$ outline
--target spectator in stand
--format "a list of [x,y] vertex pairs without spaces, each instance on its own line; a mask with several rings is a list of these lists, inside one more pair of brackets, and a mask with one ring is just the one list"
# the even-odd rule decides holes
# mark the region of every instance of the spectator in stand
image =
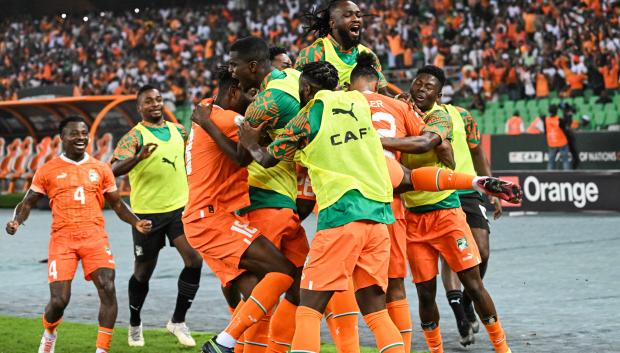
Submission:
[[563,119],[558,116],[558,109],[557,105],[551,105],[549,108],[549,116],[543,119],[545,132],[548,148],[548,159],[547,170],[552,170],[556,169],[556,158],[559,153],[562,164],[564,170],[570,170],[571,166],[569,159],[569,149],[567,137],[565,133],[566,127]]
[[[32,18],[27,16],[0,22],[0,100],[15,99],[20,89],[48,85],[75,85],[77,94],[130,94],[145,83],[165,84],[174,97],[168,100],[177,106],[213,95],[215,86],[210,73],[226,60],[229,46],[238,38],[248,35],[259,36],[285,48],[291,56],[297,56],[300,50],[316,39],[305,34],[300,15],[317,3],[313,1],[287,0],[271,1],[248,1],[208,2],[185,7],[144,9],[137,14],[131,9],[124,12],[87,13],[88,23],[81,16]],[[569,87],[565,94],[578,95],[588,88],[597,93],[601,88],[600,73],[605,90],[618,90],[618,64],[620,56],[620,2],[608,0],[566,1],[437,1],[367,0],[359,5],[366,16],[362,42],[377,54],[384,65],[397,72],[385,72],[390,79],[410,81],[412,72],[402,73],[397,70],[433,63],[446,68],[471,66],[470,77],[476,74],[474,94],[483,93],[484,100],[492,100],[506,92],[514,99],[524,93],[531,98],[533,84],[536,97],[545,97]]]
[[608,55],[606,59],[606,63],[599,70],[603,76],[604,82],[604,87],[610,94],[610,91],[617,91],[619,87],[619,62],[618,55],[614,56]]
[[506,134],[511,135],[519,135],[521,134],[525,131],[523,119],[520,116],[518,111],[515,111],[512,117],[509,118],[506,123],[505,130]]

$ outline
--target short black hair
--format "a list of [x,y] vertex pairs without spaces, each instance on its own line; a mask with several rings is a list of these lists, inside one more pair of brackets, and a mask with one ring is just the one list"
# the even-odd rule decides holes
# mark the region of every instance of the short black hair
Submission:
[[416,75],[427,74],[428,74],[435,77],[440,83],[441,87],[445,86],[446,81],[446,77],[444,71],[440,68],[434,65],[427,65],[418,70],[418,71]]
[[556,115],[558,111],[558,106],[555,104],[551,104],[549,107],[549,111],[550,115]]
[[252,61],[256,61],[261,62],[270,61],[270,51],[267,43],[264,39],[252,36],[248,36],[240,39],[233,43],[230,48],[230,52],[234,51],[239,53],[241,58],[247,62]]
[[327,90],[335,90],[338,85],[339,81],[338,71],[336,69],[332,64],[326,61],[317,61],[315,62],[311,62],[303,66],[301,75],[312,82],[312,84],[320,87]]
[[229,70],[228,65],[222,65],[217,68],[216,74],[216,78],[219,92],[223,93],[223,92],[227,91],[230,87],[237,86],[239,83],[238,79],[234,78]]
[[288,55],[287,51],[284,47],[280,46],[273,46],[269,48],[269,58],[270,60],[274,60],[274,59],[277,55],[284,54]]
[[73,116],[68,116],[63,119],[60,123],[59,125],[59,129],[58,131],[61,135],[64,129],[69,123],[74,122],[81,122],[85,123],[88,128],[88,125],[85,119],[79,116],[71,115]]
[[138,93],[137,91],[136,99],[139,99],[141,95],[148,91],[153,90],[157,90],[157,88],[156,87],[152,85],[146,84],[139,88]]
[[365,77],[370,79],[379,80],[379,74],[374,66],[376,63],[376,58],[374,54],[367,52],[363,52],[358,55],[356,60],[357,64],[353,69],[350,76],[350,80],[353,81],[358,77]]

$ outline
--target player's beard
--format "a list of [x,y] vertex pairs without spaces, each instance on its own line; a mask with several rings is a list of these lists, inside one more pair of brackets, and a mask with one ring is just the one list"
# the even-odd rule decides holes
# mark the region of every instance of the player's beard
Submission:
[[338,28],[337,31],[339,35],[339,36],[344,43],[340,43],[343,47],[349,49],[360,44],[361,36],[362,38],[363,28],[360,28],[359,35],[357,38],[352,38],[351,35],[349,28]]

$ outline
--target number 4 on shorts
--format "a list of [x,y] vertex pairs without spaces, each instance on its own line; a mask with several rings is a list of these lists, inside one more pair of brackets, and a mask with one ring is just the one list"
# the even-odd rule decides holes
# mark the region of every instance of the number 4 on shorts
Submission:
[[50,262],[49,267],[48,275],[55,280],[57,279],[57,275],[56,260],[54,260]]

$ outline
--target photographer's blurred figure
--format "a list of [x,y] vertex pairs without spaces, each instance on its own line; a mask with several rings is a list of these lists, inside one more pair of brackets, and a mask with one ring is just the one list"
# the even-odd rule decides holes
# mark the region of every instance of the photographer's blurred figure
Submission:
[[565,132],[566,130],[565,121],[558,116],[558,106],[554,104],[549,107],[549,116],[544,119],[544,123],[545,133],[549,150],[547,170],[554,170],[556,165],[556,157],[559,152],[562,164],[564,170],[571,170],[571,165],[569,159],[569,145],[567,136]]

